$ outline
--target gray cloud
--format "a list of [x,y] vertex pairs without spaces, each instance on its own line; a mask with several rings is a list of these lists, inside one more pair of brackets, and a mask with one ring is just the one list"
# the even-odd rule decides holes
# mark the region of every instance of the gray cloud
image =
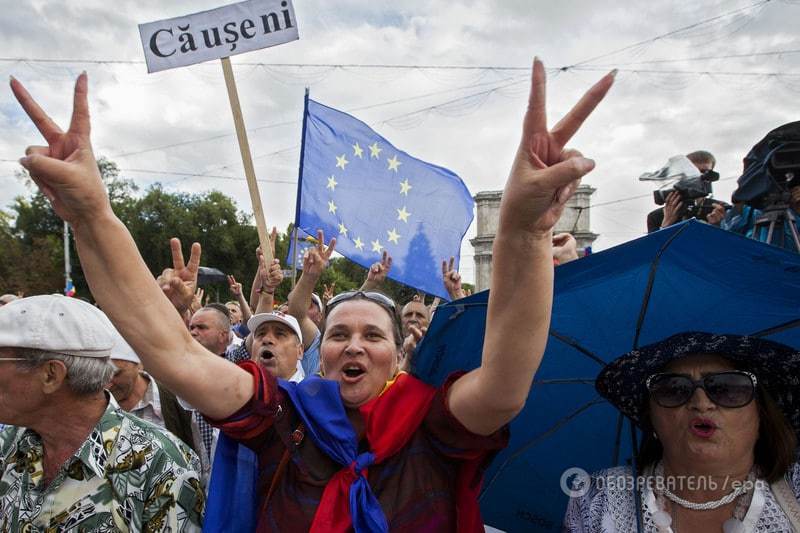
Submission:
[[[314,98],[338,108],[349,109],[436,92],[442,94],[355,112],[398,147],[460,173],[472,192],[502,187],[515,148],[527,95],[525,82],[468,102],[446,115],[431,112],[384,123],[388,119],[478,91],[457,88],[514,77],[527,78],[526,72],[380,71],[314,68],[286,69],[245,66],[244,62],[266,62],[503,65],[528,66],[536,54],[551,68],[572,64],[752,3],[745,0],[706,2],[626,2],[479,0],[389,2],[294,0],[302,40],[233,58],[247,126],[252,128],[288,121],[288,125],[251,132],[250,140],[259,179],[296,180],[299,149],[264,156],[299,144],[303,89],[308,84]],[[762,8],[598,61],[597,71],[573,71],[550,75],[547,100],[553,124],[606,69],[618,64],[622,70],[613,91],[572,142],[599,163],[586,182],[597,186],[596,203],[649,193],[652,187],[635,181],[641,172],[658,168],[672,155],[704,147],[717,155],[722,177],[738,174],[744,153],[772,127],[798,118],[795,111],[800,79],[756,78],[743,75],[754,72],[799,73],[800,55],[640,65],[626,64],[657,59],[734,54],[800,48],[795,27],[800,5],[773,1]],[[218,135],[231,134],[223,138],[114,159],[124,168],[243,176],[220,67],[212,63],[148,75],[143,65],[28,64],[5,62],[0,69],[21,79],[59,122],[65,125],[70,113],[72,79],[85,67],[90,74],[94,140],[98,153],[109,156]],[[0,0],[5,57],[142,60],[137,24],[218,7],[218,1],[38,1]],[[599,250],[644,233],[644,216],[653,207],[647,198],[595,209],[591,214]],[[34,128],[22,118],[9,90],[0,92],[0,158],[17,160],[26,145],[42,143]],[[172,190],[195,191],[218,189],[234,196],[243,210],[251,210],[244,181],[123,172],[145,186],[158,179]],[[289,184],[262,183],[268,223],[284,227],[294,217],[295,189]],[[24,191],[12,178],[15,164],[0,163],[0,207]],[[743,73],[737,76],[633,73],[627,69],[659,69]],[[717,186],[719,197],[729,196],[735,184],[732,179]],[[466,277],[472,276],[471,255],[462,260]]]

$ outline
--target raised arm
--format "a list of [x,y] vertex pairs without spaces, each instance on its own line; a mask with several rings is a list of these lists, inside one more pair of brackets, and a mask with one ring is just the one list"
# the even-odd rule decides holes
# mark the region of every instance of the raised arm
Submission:
[[[262,286],[263,278],[260,269],[257,269],[251,288],[249,300],[250,308],[255,309],[257,314],[260,303],[260,298],[262,294]],[[270,237],[270,245],[273,258],[275,257],[275,248],[278,236],[277,228],[273,226]],[[260,248],[258,246],[256,250],[257,256],[261,255]],[[268,309],[272,310],[272,301]]]
[[375,291],[380,290],[385,280],[392,265],[392,258],[385,249],[384,249],[380,262],[376,262],[372,264],[368,271],[367,278],[359,289],[364,292]]
[[442,276],[444,285],[452,301],[465,297],[466,294],[461,285],[461,277],[457,270],[454,269],[455,258],[451,256],[449,262],[445,261],[442,261]]
[[552,306],[553,280],[552,229],[582,177],[594,167],[594,162],[564,147],[613,84],[613,73],[607,75],[591,88],[567,115],[551,131],[547,130],[545,106],[545,71],[538,58],[534,62],[530,97],[523,123],[523,134],[502,197],[498,228],[493,247],[493,264],[481,366],[463,376],[452,385],[448,399],[451,412],[472,432],[485,435],[492,433],[514,418],[523,407],[546,346]]
[[274,308],[274,297],[276,289],[284,279],[280,263],[278,258],[274,258],[268,266],[264,257],[259,248],[257,251],[257,257],[259,266],[257,275],[259,279],[260,288],[256,313],[265,313],[272,312]]
[[[50,201],[57,214],[72,226],[81,264],[94,297],[120,332],[140,357],[147,371],[207,415],[221,419],[235,412],[249,400],[253,393],[252,378],[243,370],[206,350],[191,337],[180,317],[146,267],[128,230],[114,214],[99,173],[90,141],[90,124],[87,93],[87,77],[84,73],[79,76],[75,87],[72,119],[68,130],[64,133],[39,106],[17,80],[11,79],[11,88],[17,99],[49,145],[29,147],[20,162],[30,173],[33,180]],[[184,264],[182,255],[176,255],[173,269],[187,279],[196,274],[199,264],[199,247],[192,254],[188,264]]]
[[242,292],[242,284],[237,282],[233,275],[228,275],[227,277],[229,284],[230,291],[236,298],[242,313],[242,321],[245,325],[252,315],[252,311]]
[[317,245],[309,249],[303,261],[303,273],[288,298],[288,313],[297,319],[301,328],[303,339],[304,349],[308,349],[315,337],[318,331],[316,324],[308,317],[308,309],[312,301],[312,294],[318,280],[326,267],[335,248],[336,239],[332,238],[327,247],[324,243],[324,231],[318,230]]

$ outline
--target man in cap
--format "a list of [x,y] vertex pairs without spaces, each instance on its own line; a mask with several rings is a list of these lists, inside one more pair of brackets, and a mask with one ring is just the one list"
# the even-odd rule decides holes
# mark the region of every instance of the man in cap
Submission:
[[113,397],[104,391],[115,369],[109,358],[113,344],[113,328],[103,313],[86,302],[61,296],[34,296],[0,307],[0,422],[11,425],[0,433],[0,522],[10,531],[146,530],[200,531],[205,500],[198,476],[199,464],[194,453],[178,439],[121,409]]
[[305,376],[301,361],[303,357],[303,346],[301,329],[297,320],[292,316],[279,311],[271,313],[262,313],[252,316],[248,322],[248,328],[253,332],[251,353],[252,360],[271,374],[280,379],[297,382],[301,381]]

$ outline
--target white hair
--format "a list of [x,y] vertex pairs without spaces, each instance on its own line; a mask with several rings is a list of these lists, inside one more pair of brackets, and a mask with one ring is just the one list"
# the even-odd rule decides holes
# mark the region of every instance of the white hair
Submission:
[[50,360],[58,360],[63,362],[67,369],[67,375],[66,380],[72,392],[81,396],[95,394],[103,390],[111,380],[116,369],[109,357],[80,357],[35,349],[23,348],[14,348],[15,353],[28,360],[19,363],[25,368],[32,369]]

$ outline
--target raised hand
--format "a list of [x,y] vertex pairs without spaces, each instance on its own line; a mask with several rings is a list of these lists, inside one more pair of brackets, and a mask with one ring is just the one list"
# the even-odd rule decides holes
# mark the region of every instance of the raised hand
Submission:
[[78,77],[75,87],[72,118],[67,132],[62,131],[37,103],[18,80],[11,78],[10,85],[16,98],[47,142],[47,146],[29,146],[19,163],[29,171],[33,180],[48,199],[59,217],[74,225],[105,210],[110,212],[110,205],[91,146],[90,137],[90,122],[88,104],[88,85],[86,72]]
[[569,233],[560,233],[553,236],[552,242],[553,246],[553,258],[558,261],[558,264],[563,264],[579,258],[577,250],[577,243],[574,237]]
[[369,269],[366,279],[359,290],[364,291],[372,291],[379,290],[382,284],[385,280],[392,265],[392,258],[385,249],[384,250],[380,261],[372,264]]
[[242,287],[241,283],[238,283],[233,275],[228,275],[227,277],[229,284],[229,289],[232,295],[237,297],[241,295]]
[[412,325],[408,327],[410,334],[406,336],[403,342],[402,352],[403,356],[400,365],[400,370],[408,371],[410,369],[416,347],[427,331],[427,327],[418,328],[417,326]]
[[200,288],[197,288],[193,296],[192,301],[189,307],[189,312],[193,315],[197,311],[203,307],[204,289]]
[[330,285],[326,284],[323,284],[324,290],[322,298],[323,304],[324,306],[335,294],[335,287],[336,283],[334,280]]
[[462,298],[466,296],[461,284],[461,277],[459,272],[454,267],[455,257],[450,257],[449,263],[446,261],[442,261],[442,276],[445,287],[448,293],[453,300]]
[[264,257],[259,248],[257,254],[259,265],[259,275],[262,287],[268,292],[273,292],[276,287],[280,285],[284,278],[279,259],[274,258],[268,266]]
[[336,244],[336,238],[332,238],[327,247],[324,243],[324,231],[318,230],[316,245],[308,250],[303,261],[303,275],[315,276],[318,278],[327,266]]
[[201,247],[199,243],[192,244],[189,262],[185,264],[180,239],[172,238],[170,244],[173,262],[173,268],[166,268],[157,279],[158,284],[175,308],[181,313],[185,312],[190,307],[197,288],[197,279],[201,253]]
[[372,282],[379,283],[385,280],[392,265],[392,258],[385,249],[382,254],[381,262],[376,262],[370,267],[367,279]]
[[523,123],[523,134],[502,199],[499,231],[506,230],[509,235],[521,235],[521,232],[549,239],[549,234],[563,211],[566,202],[578,187],[580,178],[593,169],[594,162],[581,156],[577,151],[563,149],[567,143],[607,93],[613,82],[615,72],[609,73],[593,86],[552,130],[548,131],[546,113],[546,84],[544,66],[535,58],[533,68],[532,83],[528,106]]

